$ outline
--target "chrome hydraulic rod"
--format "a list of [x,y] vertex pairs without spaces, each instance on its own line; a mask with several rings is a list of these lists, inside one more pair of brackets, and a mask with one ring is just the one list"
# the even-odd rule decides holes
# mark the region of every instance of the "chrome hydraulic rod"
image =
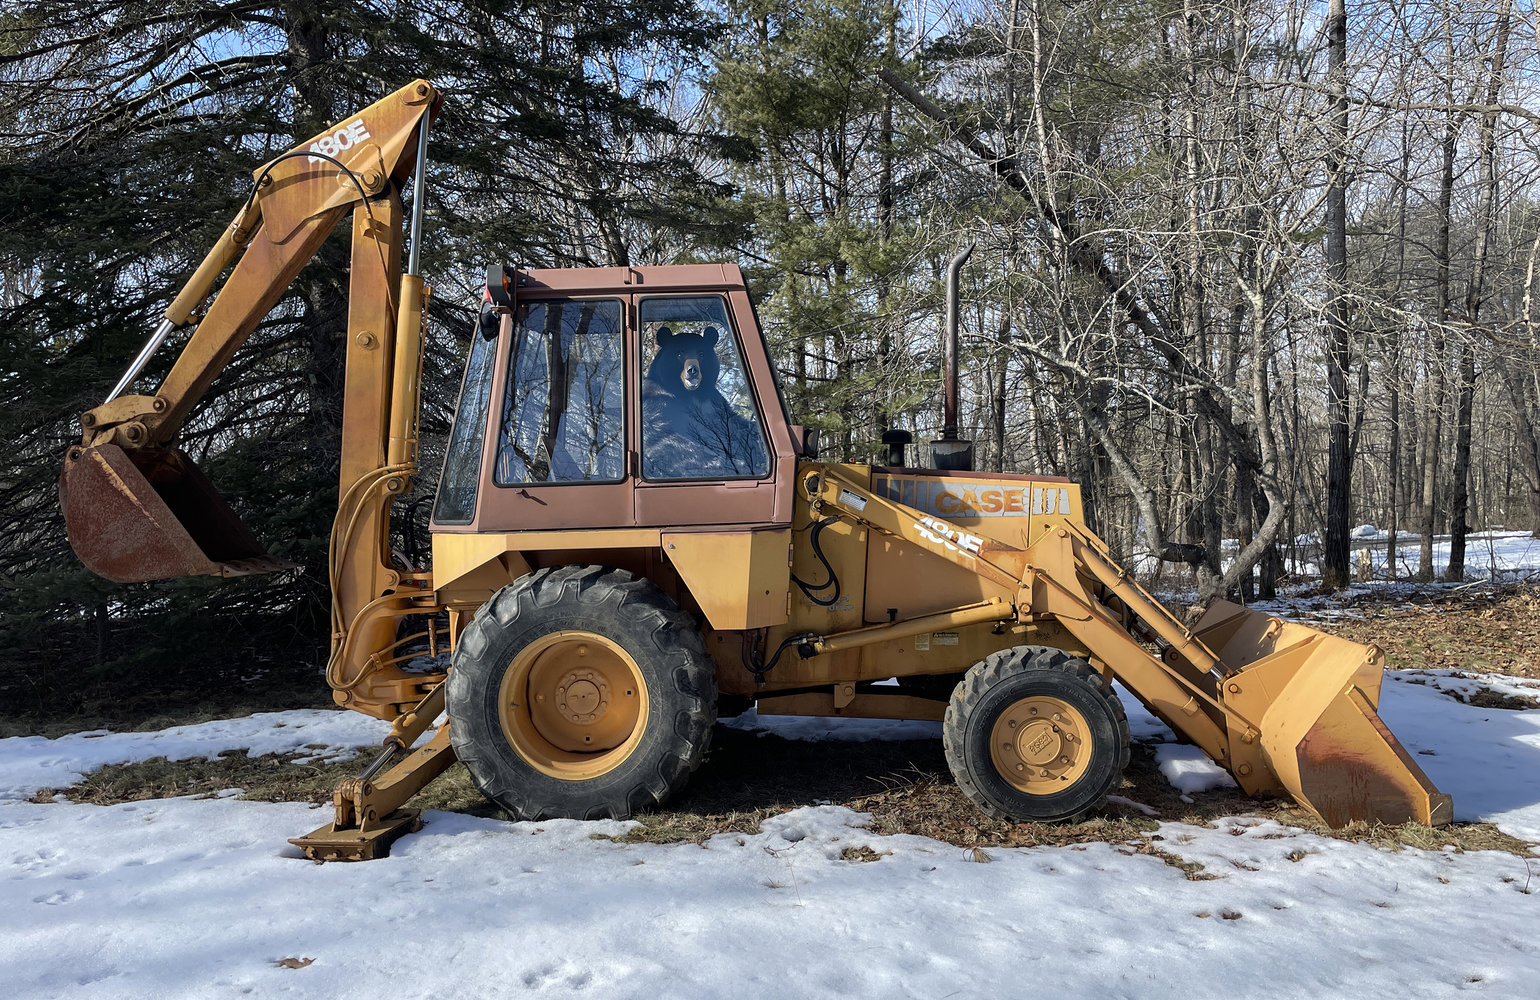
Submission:
[[417,156],[413,179],[413,198],[407,275],[420,276],[420,249],[425,207],[425,181],[429,127],[429,118],[425,116],[420,120]]
[[121,378],[104,400],[104,404],[111,402],[130,386],[177,325],[167,318],[162,320],[154,332]]

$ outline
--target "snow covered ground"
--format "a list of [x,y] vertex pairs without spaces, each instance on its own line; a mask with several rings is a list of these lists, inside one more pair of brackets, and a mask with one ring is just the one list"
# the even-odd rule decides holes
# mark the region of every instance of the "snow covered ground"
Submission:
[[29,797],[39,789],[75,785],[84,774],[107,765],[131,763],[163,756],[171,761],[215,757],[228,749],[245,749],[251,757],[272,753],[306,753],[315,760],[345,759],[356,755],[360,747],[379,746],[391,725],[351,711],[311,710],[256,714],[248,717],[173,727],[153,733],[112,733],[102,730],[77,733],[53,740],[38,736],[0,739],[0,800]]
[[[1465,558],[1465,578],[1469,581],[1487,580],[1499,583],[1516,583],[1540,577],[1540,541],[1526,531],[1494,530],[1468,534]],[[1367,555],[1370,567],[1370,579],[1383,584],[1390,579],[1386,571],[1388,534],[1374,525],[1362,525],[1353,530],[1351,564],[1356,574],[1362,553]],[[1321,545],[1319,537],[1314,534],[1297,537],[1294,547],[1285,551],[1287,571],[1298,580],[1319,580]],[[1397,580],[1408,581],[1417,574],[1421,563],[1418,535],[1401,532],[1398,536],[1395,564]],[[1449,564],[1450,536],[1435,536],[1432,551],[1433,576],[1441,580]],[[1158,561],[1146,553],[1136,553],[1126,560],[1128,567],[1142,576],[1148,576],[1156,572]],[[1223,561],[1226,566],[1239,548],[1236,539],[1226,539],[1223,545]]]
[[[511,823],[438,812],[380,862],[314,866],[284,842],[322,823],[325,811],[224,798],[159,800],[106,807],[25,801],[37,788],[62,786],[104,762],[209,755],[232,748],[338,755],[379,740],[384,725],[342,712],[290,712],[140,734],[0,739],[0,995],[8,998],[453,997],[755,998],[760,997],[1441,997],[1465,994],[1533,998],[1540,992],[1540,861],[1497,852],[1389,850],[1319,837],[1254,817],[1234,816],[1209,829],[1164,822],[1146,843],[973,851],[921,837],[879,837],[862,828],[864,815],[834,805],[803,808],[700,846],[621,845],[606,839],[627,829],[618,822]],[[1540,694],[1540,682],[1407,671],[1387,676],[1381,713],[1456,806],[1457,819],[1490,819],[1512,835],[1540,844],[1540,712],[1472,708],[1438,692],[1481,684]],[[1192,796],[1228,778],[1174,743],[1159,750],[1167,777]],[[827,722],[746,716],[733,724],[801,739],[831,738]],[[937,731],[923,724],[868,723],[842,737],[909,738]],[[1135,738],[1161,739],[1164,727],[1132,705]],[[1211,876],[1195,882],[1150,847]]]
[[[1540,541],[1527,532],[1497,530],[1468,534],[1465,556],[1466,579],[1511,582],[1533,578],[1540,568]],[[1387,532],[1370,525],[1362,525],[1352,532],[1352,565],[1357,569],[1361,553],[1366,553],[1370,563],[1372,580],[1387,580]],[[1402,580],[1412,578],[1418,571],[1421,563],[1418,536],[1402,533],[1398,537],[1396,557],[1396,577]],[[1319,542],[1313,535],[1300,539],[1300,561],[1289,566],[1290,572],[1303,577],[1319,577]],[[1432,551],[1433,574],[1441,579],[1447,568],[1450,554],[1450,538],[1446,535],[1434,536]]]

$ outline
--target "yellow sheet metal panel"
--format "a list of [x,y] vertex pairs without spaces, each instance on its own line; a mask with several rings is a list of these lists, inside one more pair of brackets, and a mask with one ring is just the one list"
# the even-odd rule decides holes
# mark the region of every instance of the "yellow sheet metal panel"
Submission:
[[[792,573],[807,584],[807,590],[790,583],[790,609],[792,629],[824,635],[850,630],[865,625],[863,596],[867,585],[865,574],[868,528],[834,517],[821,529],[816,529],[807,496],[799,488],[793,506]],[[872,472],[868,466],[832,464],[827,467],[836,470],[840,475],[865,487]],[[816,530],[820,549],[837,576],[839,595],[835,597],[833,587],[823,587],[830,574],[812,547]],[[799,477],[812,463],[802,462],[799,466]]]
[[[435,586],[441,596],[465,589],[468,585],[485,584],[485,580],[478,579],[474,581],[467,579],[473,575],[480,577],[484,576],[483,568],[495,562],[507,549],[501,535],[478,535],[437,533],[432,536],[432,562]],[[501,563],[494,567],[501,572]]]
[[[1066,481],[981,473],[894,472],[881,469],[872,475],[871,488],[877,495],[965,528],[970,532],[1015,547],[1026,547],[1034,536],[1051,525],[1068,520],[1078,522],[1082,517],[1079,486]],[[894,537],[873,533],[867,557],[868,586],[863,609],[867,621],[886,621],[896,609],[898,618],[914,617],[991,598],[1012,596],[979,575],[934,557],[929,550]]]
[[[656,548],[660,543],[660,529],[636,528],[592,531],[551,531],[477,534],[469,533],[435,532],[432,537],[434,582],[440,594],[452,594],[481,585],[489,578],[483,568],[503,557],[502,579],[498,586],[526,573],[532,568],[519,553],[568,549],[590,551],[621,549]],[[466,579],[476,573],[475,580]]]
[[939,558],[928,550],[911,544],[902,539],[872,532],[868,549],[866,569],[868,584],[865,596],[864,611],[866,620],[872,622],[907,619],[931,614],[950,608],[977,603],[992,597],[1013,597],[978,574]]
[[662,532],[662,550],[715,630],[735,630],[767,627],[788,622],[787,591],[790,585],[790,528],[748,531],[696,532]]
[[975,533],[1017,547],[1025,547],[1048,526],[1066,521],[1084,523],[1080,486],[1063,479],[975,472],[890,471],[881,469],[872,475],[871,490],[880,496],[965,527]]

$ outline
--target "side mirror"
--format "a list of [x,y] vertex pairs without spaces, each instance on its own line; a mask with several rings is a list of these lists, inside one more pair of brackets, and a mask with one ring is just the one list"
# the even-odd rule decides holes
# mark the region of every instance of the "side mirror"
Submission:
[[799,425],[790,425],[789,429],[793,440],[794,449],[799,457],[813,459],[818,458],[819,442],[819,432],[817,428],[810,428]]
[[507,308],[511,308],[513,304],[510,276],[503,265],[493,265],[488,267],[486,285],[487,299],[495,305]]
[[478,319],[478,328],[480,335],[484,340],[491,341],[496,340],[499,334],[501,322],[499,312],[489,303],[484,303]]

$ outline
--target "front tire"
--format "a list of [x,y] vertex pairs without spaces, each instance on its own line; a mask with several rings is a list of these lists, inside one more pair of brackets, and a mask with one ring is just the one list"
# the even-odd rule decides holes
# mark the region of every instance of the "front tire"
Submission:
[[622,570],[593,566],[565,566],[537,570],[499,591],[476,615],[458,642],[445,688],[451,741],[479,791],[519,820],[623,818],[656,806],[682,786],[704,757],[716,715],[715,670],[693,621],[653,583]]
[[960,789],[985,813],[997,819],[1021,822],[1071,822],[1102,803],[1119,780],[1129,759],[1129,729],[1125,712],[1110,684],[1085,661],[1054,648],[1022,646],[994,652],[969,670],[949,701],[943,724],[943,745],[948,764]]

